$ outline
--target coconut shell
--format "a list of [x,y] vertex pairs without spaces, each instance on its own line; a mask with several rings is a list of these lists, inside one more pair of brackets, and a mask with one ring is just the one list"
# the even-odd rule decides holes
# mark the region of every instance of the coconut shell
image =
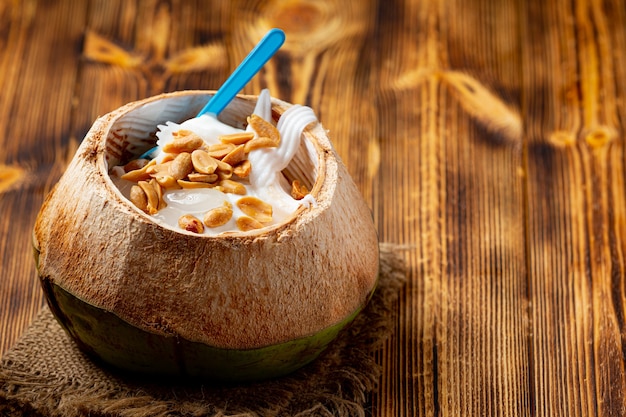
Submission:
[[[307,128],[299,151],[285,173],[306,171],[317,206],[302,207],[283,223],[255,231],[237,232],[216,236],[199,235],[159,225],[125,198],[110,179],[108,168],[136,157],[154,145],[156,126],[167,121],[181,122],[194,116],[213,93],[205,91],[187,91],[160,95],[126,105],[96,120],[64,174],[43,204],[34,229],[34,244],[38,254],[38,269],[46,295],[58,318],[89,349],[97,351],[105,341],[90,342],[78,333],[116,332],[115,328],[94,330],[93,314],[100,312],[146,334],[223,350],[246,351],[263,349],[313,337],[326,330],[341,327],[365,305],[375,286],[378,272],[378,242],[370,211],[332,146],[323,127],[318,123]],[[243,127],[256,102],[256,96],[238,96],[219,117],[235,127]],[[277,120],[289,104],[273,98],[273,117]],[[83,306],[76,310],[69,307],[73,303]]]

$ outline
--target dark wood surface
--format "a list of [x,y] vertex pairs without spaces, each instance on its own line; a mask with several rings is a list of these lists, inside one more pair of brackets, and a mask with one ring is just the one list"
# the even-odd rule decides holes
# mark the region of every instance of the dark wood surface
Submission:
[[495,415],[499,416],[626,416],[626,155],[624,147],[626,104],[626,4],[620,0],[491,1],[487,0],[238,1],[86,1],[0,1],[0,283],[0,355],[12,346],[44,304],[31,253],[31,228],[43,198],[62,173],[93,119],[127,102],[166,91],[216,88],[271,26],[284,28],[288,42],[243,92],[254,93],[267,86],[275,97],[313,106],[373,212],[381,240],[407,246],[408,282],[398,303],[396,330],[376,358],[384,368],[379,387],[372,399],[374,416]]

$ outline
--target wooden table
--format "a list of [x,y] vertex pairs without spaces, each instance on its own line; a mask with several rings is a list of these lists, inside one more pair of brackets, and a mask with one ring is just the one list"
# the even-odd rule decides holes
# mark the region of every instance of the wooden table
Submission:
[[376,357],[384,368],[380,386],[372,400],[375,416],[443,415],[564,416],[626,416],[626,155],[624,135],[626,124],[626,5],[620,0],[490,1],[486,0],[234,1],[213,2],[172,0],[0,1],[0,13],[0,215],[0,354],[12,346],[44,303],[31,257],[31,229],[42,199],[62,173],[80,141],[95,118],[127,102],[164,91],[217,88],[269,27],[282,27],[288,35],[282,50],[243,91],[256,94],[264,87],[283,100],[313,106],[373,211],[381,240],[408,246],[409,281],[398,302],[396,332]]

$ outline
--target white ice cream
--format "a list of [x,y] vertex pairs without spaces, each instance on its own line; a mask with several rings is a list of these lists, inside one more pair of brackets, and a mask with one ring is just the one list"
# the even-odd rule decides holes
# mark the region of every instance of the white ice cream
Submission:
[[[296,200],[290,196],[291,186],[280,171],[287,167],[299,148],[303,130],[310,124],[318,120],[310,107],[295,105],[285,111],[278,123],[277,128],[281,135],[280,145],[275,148],[264,148],[251,151],[247,156],[252,166],[249,178],[239,181],[248,190],[246,195],[256,197],[273,206],[273,220],[263,226],[270,226],[284,221],[296,211],[303,204],[308,206],[316,202],[310,194],[301,200]],[[178,229],[178,219],[185,214],[191,214],[202,220],[206,212],[213,208],[223,206],[226,201],[232,205],[233,215],[229,222],[222,226],[213,228],[205,227],[204,234],[215,235],[224,232],[239,231],[235,222],[243,214],[236,205],[237,200],[244,196],[227,193],[211,188],[187,189],[167,190],[164,194],[164,200],[168,205],[152,216],[156,222]],[[183,129],[191,131],[201,137],[208,145],[220,143],[218,136],[241,132],[241,130],[225,124],[210,115],[204,115],[179,124],[171,122],[159,126],[157,146],[161,149],[174,138],[173,133]],[[264,89],[259,96],[254,113],[271,123],[271,104],[269,92]],[[130,187],[134,184],[114,177],[114,181],[118,186],[124,195],[128,197]],[[157,164],[161,161],[165,154],[161,152],[156,156]],[[249,131],[254,132],[252,128],[248,126]]]

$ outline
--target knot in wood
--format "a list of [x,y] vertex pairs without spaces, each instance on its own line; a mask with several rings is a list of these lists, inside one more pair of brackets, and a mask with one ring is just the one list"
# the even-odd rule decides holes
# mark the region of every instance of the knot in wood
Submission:
[[324,1],[275,1],[269,3],[262,12],[266,18],[264,24],[282,28],[286,32],[287,38],[283,49],[297,55],[307,54],[324,49],[334,44],[339,40],[350,35],[354,29],[353,18],[338,8],[336,2]]
[[617,137],[617,133],[613,127],[607,126],[600,126],[587,130],[584,134],[584,138],[587,145],[593,149],[601,148],[607,145],[611,142]]
[[568,147],[576,143],[576,136],[573,132],[562,130],[557,131],[553,132],[549,135],[548,140],[549,143],[558,148],[563,148]]
[[277,22],[281,22],[281,27],[292,35],[305,36],[322,28],[325,19],[323,11],[318,3],[288,2],[274,12],[273,19]]
[[25,171],[21,168],[16,166],[0,165],[0,193],[9,189],[25,176]]

